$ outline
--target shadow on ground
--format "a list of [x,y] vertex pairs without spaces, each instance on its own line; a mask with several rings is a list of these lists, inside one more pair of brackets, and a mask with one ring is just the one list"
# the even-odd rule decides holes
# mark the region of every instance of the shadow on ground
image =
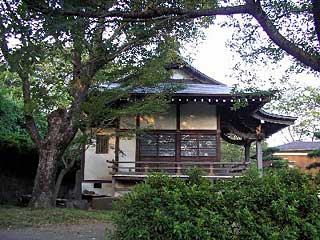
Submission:
[[86,224],[58,226],[53,225],[38,227],[29,227],[27,228],[0,230],[0,239],[3,240],[66,240],[64,239],[73,240],[104,240],[109,238],[104,235],[112,230],[112,226],[107,224],[101,223],[86,223]]

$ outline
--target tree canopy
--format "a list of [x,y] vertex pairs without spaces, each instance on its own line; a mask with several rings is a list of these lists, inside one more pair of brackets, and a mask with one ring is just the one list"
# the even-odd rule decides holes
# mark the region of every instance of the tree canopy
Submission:
[[[88,109],[92,112],[98,112],[103,109],[102,113],[106,113],[105,119],[110,120],[109,116],[117,117],[112,109],[115,100],[126,97],[132,89],[152,86],[169,76],[163,65],[175,60],[180,43],[184,41],[194,41],[201,36],[201,27],[207,26],[208,20],[189,19],[184,17],[179,19],[161,18],[154,21],[111,21],[103,16],[91,17],[50,13],[43,11],[42,7],[66,11],[75,10],[83,11],[87,8],[98,11],[102,9],[116,10],[121,9],[131,12],[140,11],[153,4],[149,2],[132,1],[128,2],[76,1],[37,1],[35,6],[33,1],[23,1],[5,0],[0,5],[0,33],[1,39],[0,46],[4,64],[8,70],[17,74],[21,82],[24,107],[23,108],[27,128],[31,137],[39,151],[39,165],[34,187],[31,205],[37,207],[49,207],[54,205],[55,201],[54,193],[57,164],[75,135],[79,127],[83,127],[83,110],[90,102],[85,105],[88,94],[101,91],[100,85],[104,85],[105,97],[100,108],[94,100]],[[138,112],[150,110],[157,111],[147,100],[143,103],[139,101],[128,105],[136,105],[130,111]],[[47,118],[47,128],[43,136],[40,131],[35,117],[41,111]],[[188,1],[178,4],[185,6],[189,4],[194,7],[204,7],[205,2],[193,3]],[[156,101],[158,106],[166,102],[153,97],[145,98]],[[123,113],[124,109],[118,109],[119,114]]]
[[280,98],[279,98],[267,105],[267,109],[282,115],[289,115],[298,117],[294,125],[290,126],[282,131],[284,138],[286,138],[287,142],[296,141],[300,141],[308,139],[315,140],[314,133],[320,131],[320,124],[319,120],[320,112],[320,104],[319,87],[303,86],[297,84],[287,84],[287,86],[282,89]]

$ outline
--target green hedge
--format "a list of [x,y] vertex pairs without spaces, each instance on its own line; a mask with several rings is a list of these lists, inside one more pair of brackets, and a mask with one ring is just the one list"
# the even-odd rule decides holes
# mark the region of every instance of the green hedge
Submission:
[[320,203],[316,184],[310,180],[310,177],[294,170],[271,171],[261,178],[254,170],[243,177],[230,180],[216,181],[212,184],[199,176],[198,171],[193,171],[188,181],[170,178],[166,176],[156,175],[150,176],[146,182],[138,185],[129,193],[124,196],[117,204],[114,219],[116,228],[114,238],[130,240],[143,239],[188,239],[192,240],[199,239],[203,240],[208,239],[320,239]]

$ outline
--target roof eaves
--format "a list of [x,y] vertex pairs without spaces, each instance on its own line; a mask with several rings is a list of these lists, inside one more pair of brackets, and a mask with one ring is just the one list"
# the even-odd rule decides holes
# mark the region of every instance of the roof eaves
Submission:
[[297,120],[298,117],[288,116],[283,115],[279,114],[270,113],[265,111],[266,110],[261,109],[260,108],[259,113],[268,117],[275,118],[282,118],[288,120],[293,120],[293,121]]

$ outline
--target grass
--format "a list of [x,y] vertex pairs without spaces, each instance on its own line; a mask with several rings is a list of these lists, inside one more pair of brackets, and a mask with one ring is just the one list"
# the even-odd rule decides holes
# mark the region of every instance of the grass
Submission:
[[23,208],[14,206],[6,205],[0,205],[0,229],[16,228],[27,227],[39,227],[48,225],[71,224],[81,224],[90,222],[91,223],[97,222],[104,223],[110,223],[111,215],[111,211],[89,211],[74,209],[59,208],[49,209],[37,209]]

